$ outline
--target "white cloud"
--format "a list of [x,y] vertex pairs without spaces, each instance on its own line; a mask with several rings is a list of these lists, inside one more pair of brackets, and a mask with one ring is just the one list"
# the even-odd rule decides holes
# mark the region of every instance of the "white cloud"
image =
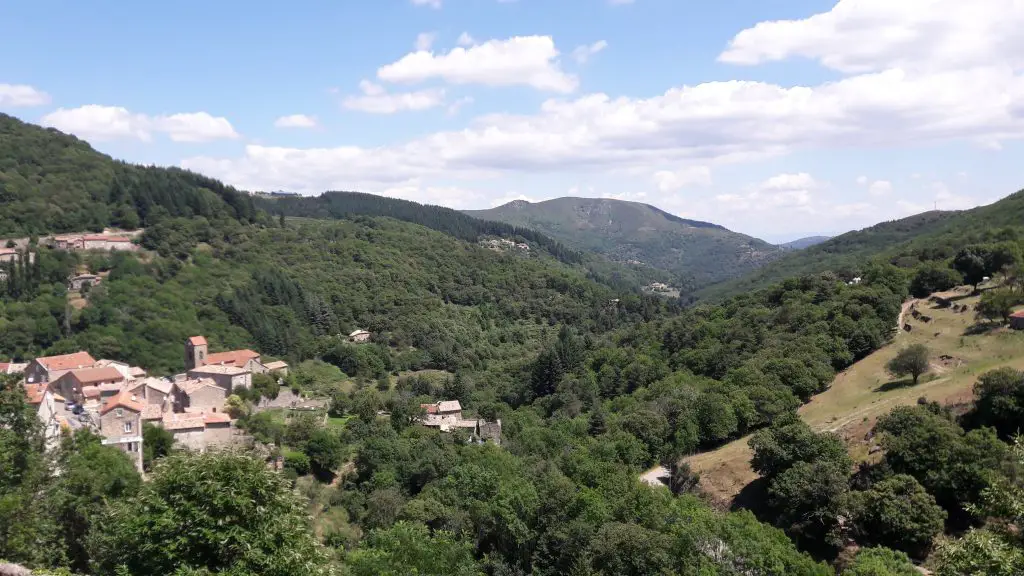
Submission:
[[363,95],[349,96],[343,99],[342,104],[346,109],[378,114],[391,114],[403,111],[421,111],[441,106],[445,99],[445,91],[440,89],[429,89],[411,92],[399,93],[389,93],[380,85],[364,80],[359,84]]
[[476,40],[467,32],[462,32],[457,40],[457,45],[465,47],[472,46],[476,44]]
[[74,134],[87,139],[106,140],[121,138],[133,138],[145,141],[150,141],[154,132],[166,134],[173,142],[203,142],[221,139],[234,139],[239,137],[226,118],[213,116],[205,112],[183,113],[161,116],[151,116],[131,112],[122,107],[95,105],[86,105],[71,109],[59,108],[41,118],[41,124]]
[[416,6],[427,6],[434,9],[440,9],[442,6],[442,0],[411,0],[412,4]]
[[31,107],[44,105],[49,103],[51,99],[48,94],[33,87],[28,85],[16,85],[0,83],[0,107]]
[[662,192],[674,192],[689,186],[707,186],[711,184],[711,171],[709,167],[705,166],[689,166],[675,171],[663,170],[655,172],[653,176],[653,180],[658,190]]
[[867,176],[861,175],[856,179],[856,183],[861,186],[863,186],[867,184],[869,180]]
[[1024,4],[1019,0],[986,0],[982,2],[964,2],[960,0],[839,0],[831,10],[805,19],[763,22],[736,35],[720,58],[724,62],[749,65],[799,56],[817,60],[827,67],[845,72],[877,71],[892,68],[920,70],[955,69],[1002,64],[1018,68],[1024,65],[1024,36],[1018,32],[1024,25]]
[[586,63],[590,57],[600,52],[606,48],[608,44],[605,40],[600,40],[588,45],[582,45],[574,49],[572,53],[573,59],[580,64]]
[[449,52],[436,54],[422,50],[408,54],[397,61],[379,68],[376,75],[380,80],[391,82],[416,83],[437,78],[452,84],[480,84],[494,86],[527,85],[539,90],[566,93],[574,91],[578,84],[577,77],[562,72],[558,58],[560,54],[550,36],[522,36],[501,40],[492,40],[469,47],[456,47]]
[[891,182],[884,180],[878,180],[871,183],[868,189],[868,193],[873,196],[885,196],[892,193],[893,189]]
[[449,105],[448,110],[448,114],[453,115],[458,114],[463,107],[473,103],[475,98],[467,96],[458,99]]
[[274,126],[280,128],[314,128],[318,126],[317,118],[303,114],[294,114],[280,117],[274,121]]
[[419,34],[418,34],[414,45],[416,51],[430,51],[436,38],[436,33],[432,32],[424,32]]

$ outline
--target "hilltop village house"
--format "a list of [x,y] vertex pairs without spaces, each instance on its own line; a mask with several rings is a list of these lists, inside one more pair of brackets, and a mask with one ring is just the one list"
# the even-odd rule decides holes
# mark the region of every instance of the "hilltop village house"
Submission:
[[230,416],[223,411],[227,396],[237,388],[250,388],[252,373],[285,372],[289,366],[282,361],[262,364],[260,354],[248,349],[209,354],[206,339],[199,335],[188,339],[185,346],[188,371],[170,378],[148,377],[144,369],[113,360],[96,360],[87,352],[36,358],[26,364],[0,363],[2,372],[24,373],[24,393],[47,428],[47,441],[52,446],[58,441],[60,428],[91,428],[101,436],[104,444],[119,447],[141,470],[143,445],[141,425],[146,422],[168,429],[178,444],[199,451],[231,444],[234,440]]
[[76,234],[55,236],[48,239],[49,245],[57,249],[72,251],[93,250],[116,251],[135,251],[139,247],[133,243],[131,237],[122,234],[104,233],[102,234]]
[[442,432],[449,432],[460,429],[467,432],[481,442],[489,440],[500,445],[501,433],[501,421],[489,422],[482,419],[463,419],[461,403],[457,400],[441,401],[431,404],[421,404],[420,406],[425,412],[425,416],[421,421],[422,426],[437,428]]
[[365,343],[370,341],[371,337],[371,333],[365,330],[358,329],[349,334],[348,339],[350,342],[357,343]]
[[289,367],[285,362],[279,361],[263,364],[261,355],[254,351],[245,349],[222,352],[209,353],[207,340],[202,336],[192,336],[185,341],[185,363],[188,377],[195,379],[210,379],[223,388],[229,396],[237,388],[251,388],[253,374],[265,374],[274,372],[284,375]]

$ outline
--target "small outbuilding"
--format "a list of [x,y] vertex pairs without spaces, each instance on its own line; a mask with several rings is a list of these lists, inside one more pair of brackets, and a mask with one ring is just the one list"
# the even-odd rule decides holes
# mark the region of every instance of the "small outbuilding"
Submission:
[[1024,310],[1020,310],[1011,314],[1010,319],[1010,327],[1015,330],[1024,330]]

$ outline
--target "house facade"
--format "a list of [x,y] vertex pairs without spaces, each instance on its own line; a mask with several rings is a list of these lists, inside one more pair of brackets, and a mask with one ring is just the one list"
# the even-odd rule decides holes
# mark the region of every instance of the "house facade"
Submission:
[[86,352],[76,352],[76,353],[47,357],[34,358],[25,369],[26,383],[40,383],[49,382],[58,378],[68,371],[76,369],[93,368],[97,361]]
[[67,370],[58,378],[50,383],[50,389],[75,403],[81,403],[85,396],[85,389],[95,387],[102,392],[107,392],[109,396],[121,391],[127,380],[122,372],[111,366]]
[[58,405],[54,394],[49,390],[45,384],[26,384],[24,388],[27,403],[34,408],[39,419],[44,427],[45,446],[48,451],[56,448],[60,441],[61,427]]
[[228,391],[214,380],[209,378],[191,379],[173,383],[173,404],[175,412],[208,412],[212,413],[223,412],[226,399],[228,395]]
[[142,434],[142,413],[145,408],[144,404],[138,401],[136,396],[127,391],[121,393],[109,399],[100,411],[100,434],[103,438],[102,444],[117,447],[126,453],[132,460],[138,470],[142,470],[143,439]]

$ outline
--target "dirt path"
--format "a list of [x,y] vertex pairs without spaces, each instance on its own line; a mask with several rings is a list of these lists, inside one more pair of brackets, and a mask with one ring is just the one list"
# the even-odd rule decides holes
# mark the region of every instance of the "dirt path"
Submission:
[[641,481],[649,485],[659,487],[666,487],[670,474],[669,470],[662,466],[657,466],[641,474],[640,479]]

